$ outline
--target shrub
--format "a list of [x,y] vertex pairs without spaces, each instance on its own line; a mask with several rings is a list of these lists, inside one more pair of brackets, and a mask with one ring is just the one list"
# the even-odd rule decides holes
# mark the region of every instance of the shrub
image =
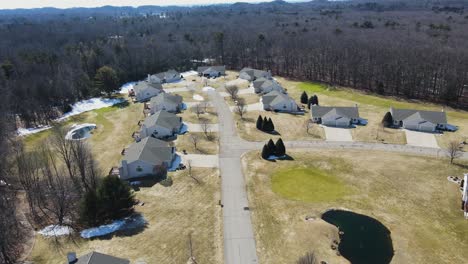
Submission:
[[301,95],[300,100],[302,104],[307,104],[308,102],[308,96],[306,92],[304,90],[303,93]]
[[267,145],[265,144],[262,150],[262,151],[261,155],[263,159],[268,159],[271,154],[271,153]]
[[270,154],[271,156],[271,154],[275,154],[276,152],[276,148],[275,144],[272,139],[270,139],[267,144],[268,150]]
[[284,144],[281,138],[279,139],[278,139],[275,145],[276,153],[275,151],[276,156],[281,157],[285,155],[286,153],[286,149]]
[[256,127],[257,129],[262,130],[263,128],[263,119],[261,115],[259,115],[256,123]]
[[160,181],[160,184],[165,187],[169,187],[172,186],[173,182],[173,180],[171,176],[167,176],[164,180]]

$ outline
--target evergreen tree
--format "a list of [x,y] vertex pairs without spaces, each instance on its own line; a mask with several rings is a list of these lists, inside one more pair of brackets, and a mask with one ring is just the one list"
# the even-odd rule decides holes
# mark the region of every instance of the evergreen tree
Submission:
[[96,226],[98,223],[98,201],[95,190],[91,190],[86,193],[81,202],[80,209],[80,220],[84,225],[89,226]]
[[275,144],[272,139],[270,139],[267,144],[268,150],[270,154],[271,155],[276,153],[276,148]]
[[261,155],[263,159],[268,159],[271,154],[269,149],[267,145],[265,144],[262,150],[262,151]]
[[390,112],[387,112],[382,120],[382,125],[385,127],[390,127],[393,123],[393,118]]
[[316,95],[313,96],[314,100],[314,104],[316,105],[320,105],[319,104],[318,96]]
[[303,93],[301,95],[300,100],[302,104],[307,104],[308,102],[308,96],[306,92],[304,90]]
[[256,125],[257,129],[262,130],[263,130],[263,119],[261,115],[259,115],[257,120]]
[[279,139],[278,139],[275,146],[276,148],[276,153],[275,151],[276,156],[281,157],[285,155],[286,153],[286,149],[284,144],[281,138]]
[[308,110],[309,109],[311,109],[311,105],[313,105],[313,97],[314,96],[310,97],[307,103]]
[[116,71],[112,68],[108,66],[103,66],[97,70],[96,74],[94,78],[94,85],[96,92],[97,93],[104,92],[110,95],[113,92],[119,88],[118,79],[118,77]]
[[264,117],[263,119],[262,126],[262,130],[264,131],[268,131],[268,121],[267,117]]
[[275,129],[274,124],[271,118],[268,119],[268,124],[269,132],[273,132]]

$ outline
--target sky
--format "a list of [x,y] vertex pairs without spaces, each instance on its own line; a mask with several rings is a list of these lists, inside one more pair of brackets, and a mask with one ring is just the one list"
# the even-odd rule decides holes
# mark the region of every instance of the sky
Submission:
[[118,6],[131,6],[154,5],[189,5],[212,4],[242,2],[260,2],[263,0],[229,0],[225,1],[219,0],[12,0],[0,0],[0,9],[29,8],[52,7],[60,8],[83,7],[98,7],[107,5]]

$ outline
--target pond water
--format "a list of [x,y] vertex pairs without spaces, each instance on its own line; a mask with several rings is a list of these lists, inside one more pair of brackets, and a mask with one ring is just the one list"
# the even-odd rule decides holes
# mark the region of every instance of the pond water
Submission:
[[353,264],[386,264],[391,262],[394,252],[390,232],[384,225],[375,219],[364,215],[342,210],[329,210],[321,216],[323,220],[338,227],[343,233],[340,237],[340,243],[338,249],[342,256],[349,260]]

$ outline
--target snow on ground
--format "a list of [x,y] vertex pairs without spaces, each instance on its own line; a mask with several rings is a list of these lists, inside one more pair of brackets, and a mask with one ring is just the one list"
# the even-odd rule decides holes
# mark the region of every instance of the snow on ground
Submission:
[[29,128],[19,128],[17,131],[17,135],[20,136],[26,136],[40,132],[51,128],[51,126],[39,126],[41,127]]
[[202,90],[204,92],[214,91],[215,89],[213,87],[205,86],[207,87],[203,87]]
[[42,229],[43,230],[38,231],[38,233],[46,237],[64,236],[67,235],[71,234],[73,231],[70,227],[66,226],[54,225],[49,225]]
[[108,235],[121,230],[125,230],[138,228],[144,226],[146,222],[142,215],[137,215],[129,217],[120,220],[116,220],[110,224],[106,225],[102,225],[98,227],[83,230],[80,234],[82,238],[88,239],[90,238]]
[[112,106],[116,104],[122,103],[125,100],[121,98],[116,99],[102,98],[91,98],[91,99],[80,101],[72,105],[72,111],[66,113],[61,117],[57,121],[61,121],[68,118],[69,117],[73,116],[89,111],[98,109]]
[[130,90],[134,88],[134,85],[138,82],[131,82],[124,84],[118,92],[118,93],[123,94],[128,94]]
[[199,101],[203,101],[204,100],[203,96],[202,96],[198,94],[194,94],[193,97],[193,99]]
[[185,72],[182,72],[181,74],[184,78],[190,76],[198,75],[198,72],[196,71],[189,71]]
[[68,132],[65,137],[65,139],[70,140],[79,140],[89,138],[91,135],[91,131],[97,128],[97,124],[85,123],[84,124],[77,125],[79,124],[74,124]]

